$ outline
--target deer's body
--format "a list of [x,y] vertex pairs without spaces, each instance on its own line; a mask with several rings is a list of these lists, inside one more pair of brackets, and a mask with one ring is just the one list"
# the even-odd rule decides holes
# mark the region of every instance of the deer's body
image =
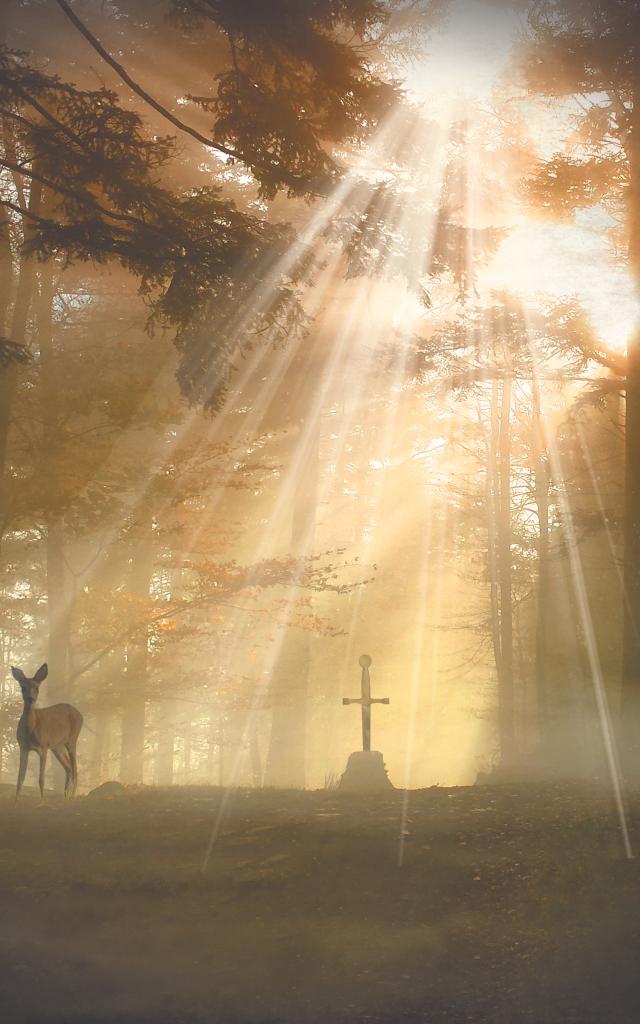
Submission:
[[40,684],[47,676],[47,666],[43,665],[32,679],[28,679],[20,669],[12,669],[13,675],[20,684],[23,696],[24,706],[17,730],[17,736],[20,752],[20,764],[17,783],[16,798],[19,794],[26,774],[29,751],[36,751],[40,759],[39,786],[42,799],[44,795],[44,785],[47,756],[50,749],[66,772],[65,795],[74,795],[77,787],[77,766],[76,749],[78,737],[83,724],[83,715],[71,705],[63,703],[40,709],[35,708]]

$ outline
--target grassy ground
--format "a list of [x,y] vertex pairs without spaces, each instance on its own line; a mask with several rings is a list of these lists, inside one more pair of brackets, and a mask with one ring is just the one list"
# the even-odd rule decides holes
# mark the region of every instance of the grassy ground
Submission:
[[51,794],[40,808],[32,792],[16,807],[8,787],[0,789],[0,1007],[7,1022],[157,1024],[339,1024],[413,1021],[500,1024],[635,1024],[640,1015],[640,862],[623,860],[614,816],[606,795],[568,786],[431,789],[410,793],[403,866],[397,867],[402,793],[361,800],[328,792],[238,792],[228,809],[206,873],[200,866],[223,794],[216,789],[137,790],[111,799],[84,797],[68,804]]

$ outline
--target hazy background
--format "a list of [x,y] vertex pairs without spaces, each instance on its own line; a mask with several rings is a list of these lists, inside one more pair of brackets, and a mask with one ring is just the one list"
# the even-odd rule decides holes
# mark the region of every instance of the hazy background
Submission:
[[[438,18],[407,41],[400,33],[375,46],[375,66],[382,77],[399,79],[406,96],[364,143],[334,142],[347,176],[330,196],[313,200],[259,195],[251,175],[181,134],[172,162],[156,172],[161,183],[179,190],[216,184],[244,210],[271,223],[292,222],[317,260],[296,284],[307,332],[268,340],[231,355],[232,373],[223,405],[211,414],[175,380],[183,359],[170,328],[148,331],[148,308],[131,273],[108,262],[32,260],[37,280],[22,335],[34,358],[19,369],[5,480],[11,494],[3,524],[0,777],[12,781],[17,766],[14,731],[21,704],[8,667],[17,663],[30,675],[46,659],[51,669],[40,703],[68,700],[80,707],[90,728],[80,739],[81,784],[87,788],[113,777],[129,783],[224,783],[323,786],[334,782],[360,741],[360,712],[340,701],[360,694],[359,654],[371,654],[373,694],[391,702],[373,709],[373,746],[383,751],[393,783],[410,787],[469,784],[501,760],[496,634],[501,614],[491,553],[507,516],[514,736],[520,771],[585,775],[602,770],[602,749],[585,639],[591,630],[613,714],[619,701],[621,618],[622,403],[614,388],[586,401],[612,368],[578,351],[577,338],[621,357],[637,316],[637,294],[619,243],[613,206],[597,195],[573,216],[556,214],[529,185],[536,168],[558,151],[592,145],[579,124],[583,98],[539,96],[524,83],[521,61],[533,34],[526,5],[457,2],[435,6]],[[230,59],[216,32],[189,32],[164,21],[162,2],[141,7],[85,1],[73,7],[138,82],[203,132],[212,118],[187,99],[212,90],[211,76]],[[172,127],[130,92],[52,3],[7,3],[5,40],[42,68],[87,89],[106,85],[142,116],[145,135],[172,133]],[[540,466],[545,466],[547,571],[544,596],[540,588]],[[20,208],[31,185],[5,168],[0,176],[4,194]],[[482,373],[482,347],[514,377],[505,415],[504,375]],[[11,263],[17,276],[24,226],[11,212]],[[576,564],[587,588],[587,619],[576,595]],[[515,337],[523,325],[538,347],[535,359]],[[213,339],[220,327],[213,311],[202,330]],[[238,300],[237,320],[249,318],[251,298]],[[370,198],[379,185],[391,188],[393,197]],[[509,462],[495,462],[508,434]],[[541,654],[540,607],[546,608]],[[5,150],[13,137],[5,117]]]

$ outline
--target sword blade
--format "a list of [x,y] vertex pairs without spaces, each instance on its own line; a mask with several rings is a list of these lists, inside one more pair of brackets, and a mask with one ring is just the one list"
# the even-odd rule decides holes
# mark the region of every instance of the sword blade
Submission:
[[371,713],[370,704],[363,702],[362,709],[362,723],[363,745],[363,751],[370,751],[371,747]]

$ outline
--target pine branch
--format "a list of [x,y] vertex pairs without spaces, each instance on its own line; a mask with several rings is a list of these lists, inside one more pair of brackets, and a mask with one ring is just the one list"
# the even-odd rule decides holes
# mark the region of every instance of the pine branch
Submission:
[[[205,146],[242,163],[251,168],[255,168],[273,174],[274,167],[257,162],[250,162],[240,153],[206,136],[174,115],[171,111],[157,100],[133,79],[126,70],[103,46],[72,9],[67,0],[55,0],[61,10],[92,47],[132,91],[177,129],[193,138]],[[283,182],[293,189],[299,190],[305,184],[304,180],[288,172],[282,166],[277,169]],[[304,189],[310,193],[314,191],[310,186]]]
[[122,221],[144,229],[159,232],[158,228],[153,225],[131,215],[113,211],[104,206],[92,195],[69,188],[42,175],[32,169],[27,169],[10,161],[0,158],[0,167],[4,167],[14,173],[19,173],[36,181],[58,194],[74,200],[94,210],[111,219]]
[[101,57],[138,96],[175,127],[189,135],[207,147],[215,149],[223,154],[238,160],[243,160],[239,154],[207,137],[178,118],[159,102],[141,86],[133,80],[124,67],[107,51],[93,34],[77,16],[66,0],[55,0],[65,15]]

